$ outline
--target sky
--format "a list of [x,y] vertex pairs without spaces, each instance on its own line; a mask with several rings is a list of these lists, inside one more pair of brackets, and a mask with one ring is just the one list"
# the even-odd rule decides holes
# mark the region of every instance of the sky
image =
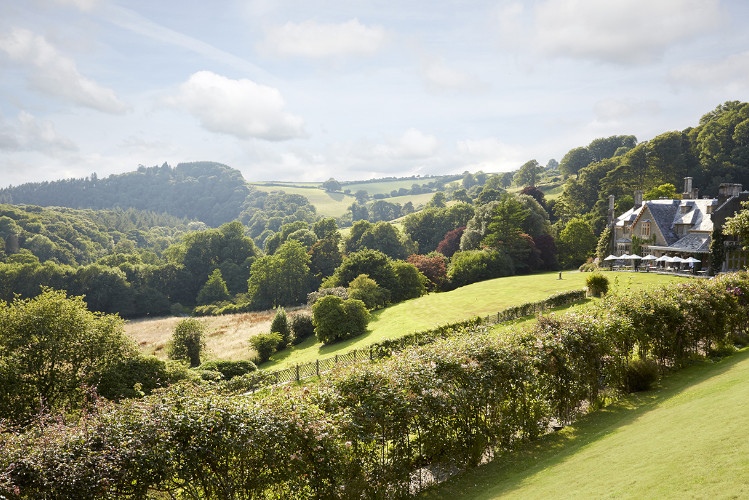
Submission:
[[749,101],[749,3],[741,0],[616,0],[462,1],[262,0],[0,0],[0,187],[95,174],[102,177],[150,166],[195,161],[216,161],[240,170],[247,181],[294,181],[353,180],[383,177],[514,170],[532,158],[544,164],[598,137],[625,134],[644,141],[666,131],[696,126],[701,116],[727,100]]

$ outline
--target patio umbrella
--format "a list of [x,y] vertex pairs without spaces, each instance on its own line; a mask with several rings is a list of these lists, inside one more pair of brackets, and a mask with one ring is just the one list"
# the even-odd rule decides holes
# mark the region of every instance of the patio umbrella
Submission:
[[625,252],[625,253],[620,256],[619,255],[619,259],[626,260],[631,258],[631,256]]
[[605,258],[604,261],[610,261],[619,259],[620,258],[614,255],[611,254]]
[[666,256],[667,255],[662,255],[662,256],[655,259],[657,263],[658,262],[669,262],[670,257]]
[[642,256],[642,260],[651,260],[656,261],[658,260],[655,256],[651,255],[647,255],[643,257]]
[[634,254],[628,256],[628,259],[633,260],[639,260],[643,258],[638,255]]
[[675,256],[671,258],[670,262],[677,263],[681,263],[686,262],[685,260],[680,257],[676,256]]
[[685,263],[700,263],[701,261],[691,256],[684,260],[682,261]]

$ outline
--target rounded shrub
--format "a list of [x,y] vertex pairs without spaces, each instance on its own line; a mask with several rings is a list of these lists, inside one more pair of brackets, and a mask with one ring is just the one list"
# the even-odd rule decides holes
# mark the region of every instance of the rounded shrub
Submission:
[[264,362],[269,360],[271,355],[276,351],[281,341],[281,338],[279,334],[275,332],[270,332],[268,333],[261,333],[254,336],[250,339],[250,344],[257,353],[259,362]]
[[646,391],[650,389],[654,383],[658,380],[659,374],[657,363],[651,359],[639,359],[629,361],[625,369],[624,380],[624,385],[623,389],[629,392],[637,392]]
[[600,273],[595,272],[586,278],[586,284],[591,295],[597,297],[604,295],[608,292],[609,286],[609,279],[604,275]]
[[228,380],[257,370],[256,366],[252,361],[246,360],[234,361],[218,360],[202,363],[198,369],[205,371],[211,371],[220,373],[223,379]]
[[285,308],[281,307],[278,310],[271,323],[270,331],[278,333],[280,337],[279,349],[288,345],[291,339],[291,332]]
[[314,334],[314,324],[311,316],[307,314],[298,314],[291,319],[291,328],[293,333],[292,344],[296,345],[302,342]]

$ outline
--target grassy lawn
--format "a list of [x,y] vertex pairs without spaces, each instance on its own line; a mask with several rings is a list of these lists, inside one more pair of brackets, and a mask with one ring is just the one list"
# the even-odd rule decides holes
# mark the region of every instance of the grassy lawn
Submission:
[[464,499],[527,498],[747,498],[749,494],[749,440],[744,436],[749,415],[749,349],[717,362],[702,362],[670,375],[653,391],[629,396],[614,404],[580,419],[576,424],[458,477],[421,495],[424,499],[459,498]]
[[[366,335],[327,346],[310,339],[294,347],[275,354],[269,363],[262,364],[262,368],[278,368],[297,363],[303,363],[345,352],[355,348],[361,348],[380,340],[400,337],[410,332],[428,329],[436,325],[492,314],[512,305],[544,299],[556,292],[584,288],[587,273],[564,272],[562,281],[558,279],[558,272],[495,279],[469,285],[450,292],[430,294],[374,312]],[[613,290],[636,289],[686,279],[652,273],[606,273],[611,278]]]

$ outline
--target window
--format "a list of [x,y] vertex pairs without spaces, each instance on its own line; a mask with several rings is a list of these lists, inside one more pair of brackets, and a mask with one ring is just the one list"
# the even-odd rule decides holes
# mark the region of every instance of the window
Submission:
[[650,227],[650,222],[643,222],[641,226],[641,236],[644,237],[649,237],[651,228]]

